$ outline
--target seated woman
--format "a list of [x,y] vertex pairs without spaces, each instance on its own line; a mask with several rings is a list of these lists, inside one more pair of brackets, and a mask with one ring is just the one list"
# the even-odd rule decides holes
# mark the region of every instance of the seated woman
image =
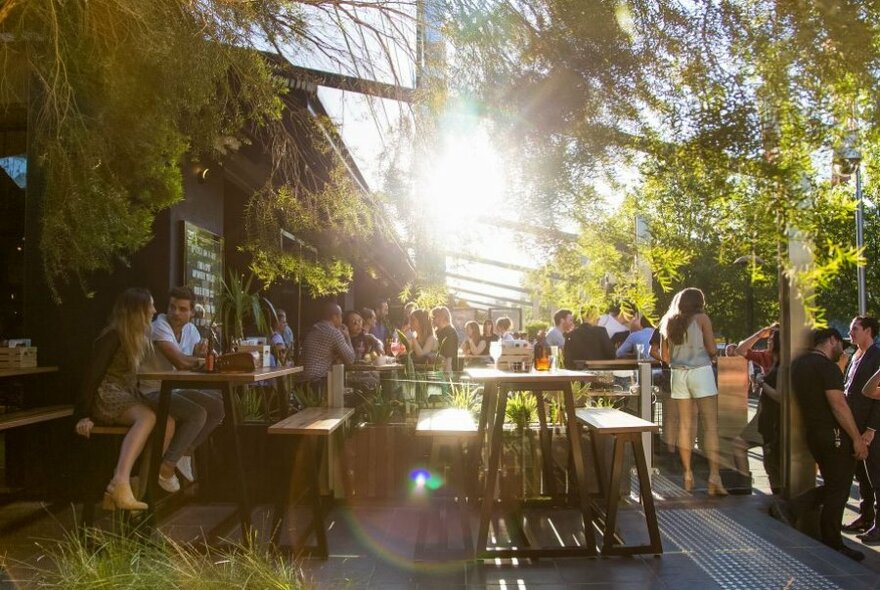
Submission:
[[360,312],[363,322],[363,331],[366,333],[372,333],[374,328],[377,323],[377,319],[375,311],[373,309],[364,307]]
[[354,310],[350,310],[345,313],[343,322],[348,329],[352,345],[355,352],[355,361],[361,361],[367,354],[384,355],[384,347],[381,341],[373,335],[367,332],[364,328],[364,324],[362,316]]
[[410,339],[410,347],[414,362],[421,363],[432,362],[437,355],[438,344],[433,332],[431,321],[427,310],[414,310],[410,318],[410,327],[412,331],[412,335]]
[[[362,318],[358,312],[351,310],[344,313],[343,322],[348,330],[352,346],[355,352],[355,362],[364,361],[366,355],[384,355],[383,344],[373,335],[364,331]],[[372,391],[378,390],[380,379],[377,371],[361,371],[349,372],[346,378],[356,389]]]
[[[77,403],[76,414],[79,418],[75,428],[77,433],[88,438],[95,423],[131,425],[122,443],[113,476],[106,489],[103,504],[105,509],[145,510],[148,504],[135,500],[130,485],[131,471],[155,424],[156,417],[137,389],[137,369],[152,345],[148,336],[152,317],[155,313],[152,296],[145,288],[129,288],[118,297],[113,309],[110,323],[96,340],[81,396]],[[166,443],[174,433],[174,422],[169,418]]]
[[472,356],[483,356],[488,355],[488,342],[481,337],[479,324],[475,321],[468,321],[465,325],[465,337],[461,346],[461,351],[463,355]]

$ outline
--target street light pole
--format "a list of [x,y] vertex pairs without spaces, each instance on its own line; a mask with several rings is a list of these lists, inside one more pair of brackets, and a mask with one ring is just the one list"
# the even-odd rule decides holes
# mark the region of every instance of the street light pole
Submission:
[[[856,198],[857,204],[855,217],[856,231],[856,247],[861,251],[864,246],[864,204],[862,194],[860,166],[862,158],[861,152],[857,147],[857,131],[852,126],[843,139],[840,147],[835,152],[835,167],[840,174],[844,176],[855,173],[856,181]],[[867,312],[866,283],[866,269],[864,265],[859,265],[857,271],[858,307],[860,316],[864,316]]]
[[[856,222],[856,247],[861,251],[864,246],[864,202],[862,196],[861,178],[860,169],[860,164],[857,160],[855,164],[856,188],[856,193],[857,205],[855,218]],[[857,270],[858,298],[858,307],[860,316],[865,316],[867,312],[866,287],[866,270],[865,265],[858,265]]]

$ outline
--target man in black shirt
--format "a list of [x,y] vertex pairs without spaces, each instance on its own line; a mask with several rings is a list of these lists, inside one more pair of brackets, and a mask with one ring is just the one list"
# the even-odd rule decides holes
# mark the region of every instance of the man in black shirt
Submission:
[[431,310],[431,317],[435,330],[435,336],[439,345],[438,356],[442,358],[444,370],[449,371],[456,369],[458,350],[458,335],[456,331],[451,325],[451,316],[447,307],[436,307]]
[[857,463],[855,475],[858,481],[861,501],[860,508],[860,517],[842,528],[848,532],[869,532],[861,537],[863,543],[871,545],[880,544],[880,528],[875,520],[876,515],[875,502],[880,502],[880,497],[874,497],[879,490],[875,490],[874,485],[880,488],[880,445],[872,445],[876,430],[880,429],[880,402],[863,395],[862,390],[870,378],[880,367],[880,349],[873,343],[880,327],[876,318],[865,316],[857,316],[852,321],[850,327],[851,342],[859,348],[850,362],[846,375],[845,392],[847,401],[862,438],[869,447],[868,457],[866,461]]
[[844,395],[843,376],[836,362],[842,354],[842,338],[839,332],[832,328],[813,330],[810,335],[811,349],[794,360],[791,367],[792,391],[800,406],[809,449],[819,468],[825,483],[793,499],[792,506],[795,515],[821,505],[820,532],[822,542],[856,561],[864,560],[864,554],[844,545],[841,534],[841,523],[857,461],[867,458],[867,446],[862,438]]
[[565,369],[576,369],[575,361],[616,359],[615,349],[605,328],[597,327],[585,322],[565,335],[564,355]]

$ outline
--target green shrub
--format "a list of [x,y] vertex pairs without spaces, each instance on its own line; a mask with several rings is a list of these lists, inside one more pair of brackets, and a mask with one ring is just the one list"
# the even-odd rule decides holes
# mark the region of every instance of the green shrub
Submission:
[[89,528],[84,535],[72,533],[59,542],[44,546],[45,555],[34,568],[34,581],[36,587],[91,590],[96,589],[136,589],[185,588],[189,590],[204,590],[222,588],[296,590],[307,588],[299,568],[292,560],[263,550],[237,545],[220,549],[198,549],[163,536],[151,538],[136,534],[123,536]]

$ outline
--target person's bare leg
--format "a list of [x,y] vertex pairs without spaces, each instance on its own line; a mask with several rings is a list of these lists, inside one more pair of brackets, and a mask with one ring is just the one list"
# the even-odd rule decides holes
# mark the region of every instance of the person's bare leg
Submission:
[[692,464],[691,462],[693,442],[693,433],[692,428],[693,420],[691,399],[676,399],[675,402],[677,406],[679,427],[678,446],[679,453],[683,469],[683,476],[685,484],[685,489],[691,489],[693,484]]
[[732,455],[735,467],[739,473],[746,475],[750,474],[750,470],[748,462],[748,450],[750,447],[748,442],[739,436],[732,440]]
[[678,444],[678,439],[680,435],[679,430],[679,410],[678,401],[668,397],[664,404],[664,437],[669,453],[674,452]]
[[702,420],[705,449],[709,465],[710,474],[710,478],[719,475],[719,448],[717,395],[697,399],[697,406]]
[[119,456],[111,483],[115,484],[119,483],[130,484],[130,475],[135,462],[142,451],[151,433],[156,421],[155,413],[145,405],[137,404],[126,410],[122,417],[122,423],[132,424],[122,443]]

